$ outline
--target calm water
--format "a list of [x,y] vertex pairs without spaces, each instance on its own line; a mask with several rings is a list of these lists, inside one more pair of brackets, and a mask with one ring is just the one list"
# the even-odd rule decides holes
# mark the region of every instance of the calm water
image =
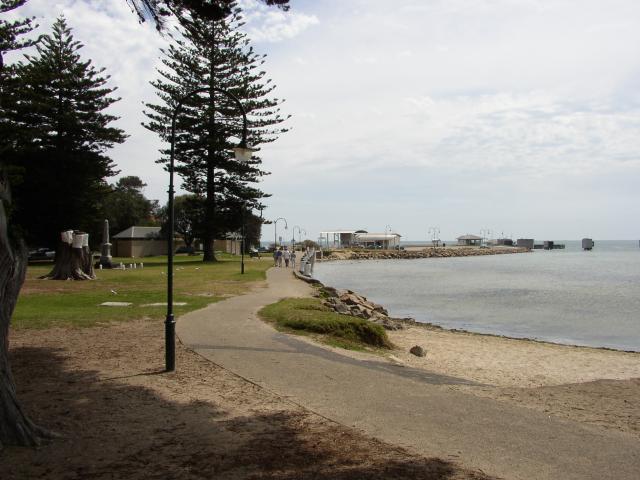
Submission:
[[387,307],[391,315],[399,317],[412,317],[419,321],[477,332],[538,339],[569,344],[595,346],[640,351],[640,249],[637,241],[597,241],[592,252],[581,252],[579,242],[566,242],[567,250],[539,251],[524,254],[409,260],[354,261],[316,263],[314,276],[327,285],[342,289],[349,288]]

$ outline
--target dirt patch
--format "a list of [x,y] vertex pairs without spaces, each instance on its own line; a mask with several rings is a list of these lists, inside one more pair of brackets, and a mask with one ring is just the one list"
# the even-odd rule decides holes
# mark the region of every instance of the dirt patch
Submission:
[[164,479],[169,478],[192,479],[367,479],[488,479],[482,472],[468,470],[446,459],[426,458],[367,437],[352,429],[329,421],[232,374],[178,345],[177,350],[177,372],[169,374],[162,372],[164,363],[163,325],[162,321],[136,321],[116,325],[82,329],[21,330],[12,333],[11,354],[19,397],[30,414],[38,423],[59,433],[62,437],[37,449],[9,447],[0,455],[0,476],[3,480],[33,478],[70,479]]

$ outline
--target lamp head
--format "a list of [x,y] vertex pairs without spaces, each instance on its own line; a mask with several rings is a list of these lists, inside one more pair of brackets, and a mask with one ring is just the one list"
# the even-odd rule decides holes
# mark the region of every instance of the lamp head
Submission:
[[252,155],[255,149],[250,148],[242,141],[238,146],[233,148],[234,153],[236,160],[240,162],[245,163],[251,160]]

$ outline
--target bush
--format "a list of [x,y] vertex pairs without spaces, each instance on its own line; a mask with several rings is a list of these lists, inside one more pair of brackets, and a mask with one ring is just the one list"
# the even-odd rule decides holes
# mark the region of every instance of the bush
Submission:
[[337,314],[321,304],[320,300],[315,298],[305,298],[303,299],[286,299],[274,304],[265,307],[259,312],[262,317],[273,322],[281,328],[318,334],[340,339],[357,345],[381,348],[391,348],[392,346],[383,327],[363,319],[346,315]]

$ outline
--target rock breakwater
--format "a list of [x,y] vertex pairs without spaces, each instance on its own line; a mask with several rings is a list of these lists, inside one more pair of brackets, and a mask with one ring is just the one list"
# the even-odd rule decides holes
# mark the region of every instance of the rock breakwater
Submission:
[[402,250],[398,251],[378,250],[336,250],[331,252],[323,257],[322,261],[345,260],[369,260],[392,259],[412,259],[429,258],[458,257],[490,255],[521,253],[529,252],[530,250],[526,248],[510,247],[492,247],[488,248],[472,247],[447,247],[445,248],[427,248],[420,250]]

